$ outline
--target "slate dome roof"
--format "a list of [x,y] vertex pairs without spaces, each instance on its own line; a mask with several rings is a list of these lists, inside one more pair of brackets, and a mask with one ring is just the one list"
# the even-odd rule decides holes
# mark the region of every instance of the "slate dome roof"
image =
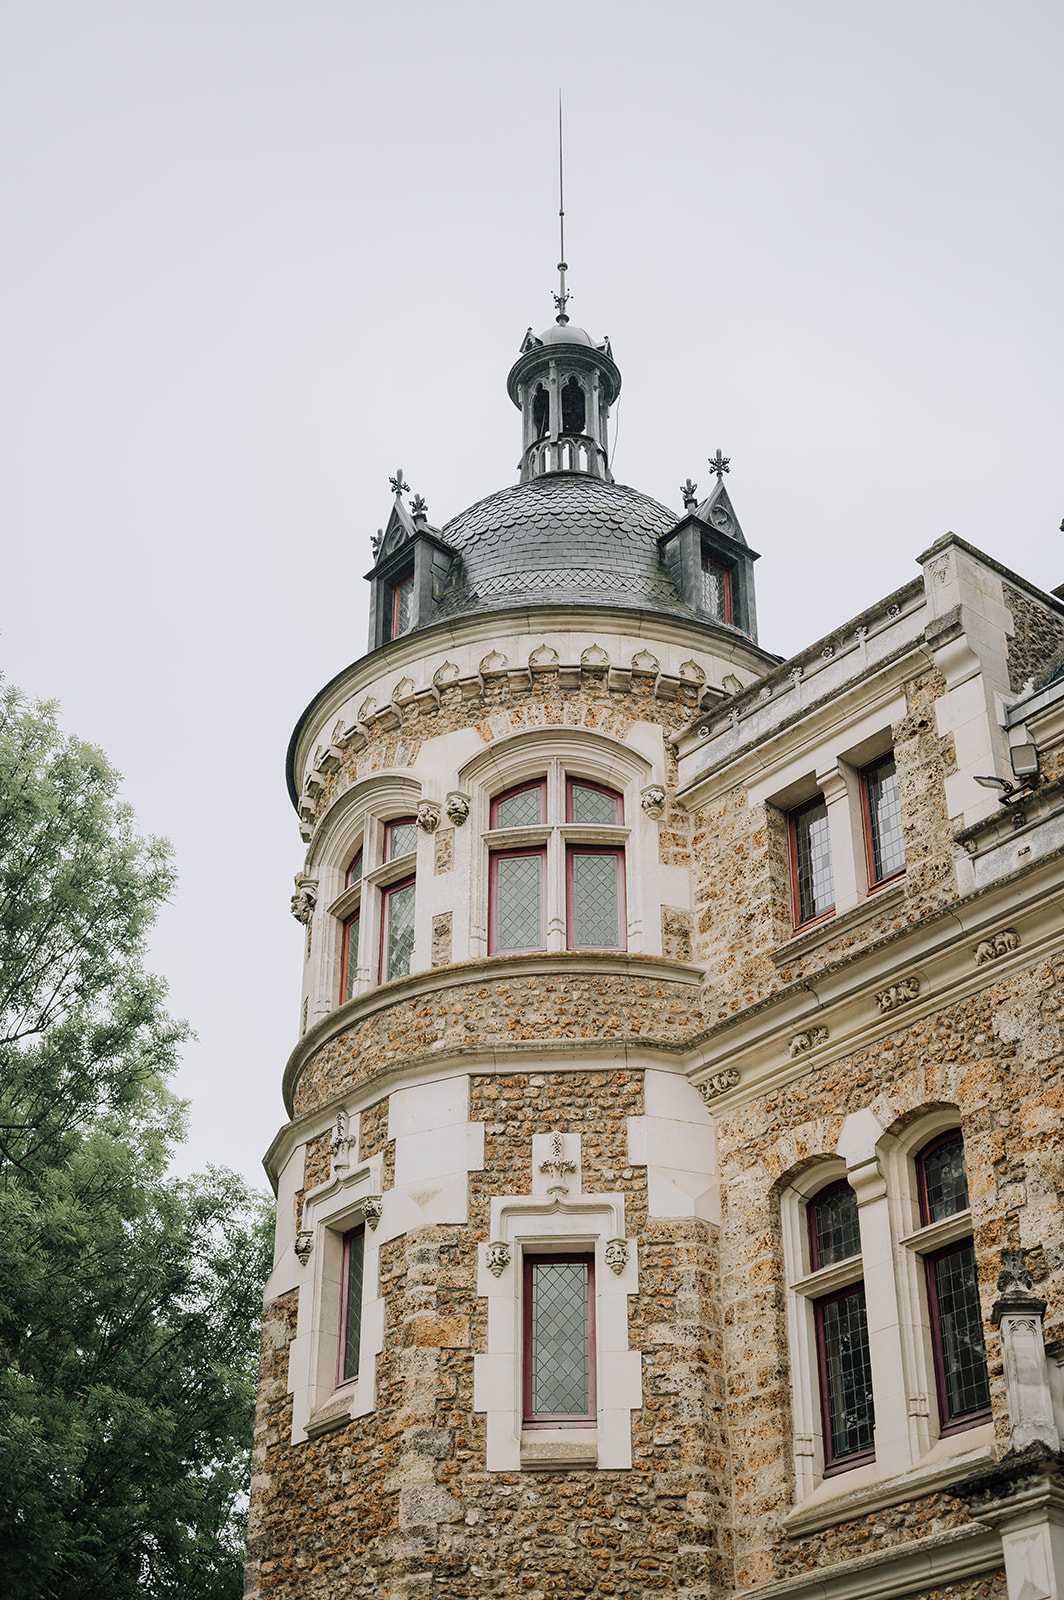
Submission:
[[596,348],[595,342],[585,330],[571,323],[561,324],[554,322],[539,337],[542,344],[546,345],[561,344],[575,344]]
[[442,530],[443,540],[460,552],[431,620],[525,604],[577,603],[618,606],[693,615],[679,596],[660,557],[657,539],[678,521],[669,509],[634,489],[580,473],[554,473],[494,493],[452,519]]

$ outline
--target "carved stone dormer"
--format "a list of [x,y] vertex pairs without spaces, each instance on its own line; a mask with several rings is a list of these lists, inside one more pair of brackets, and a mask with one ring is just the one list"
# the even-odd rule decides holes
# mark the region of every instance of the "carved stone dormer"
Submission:
[[[757,640],[753,563],[759,555],[748,546],[723,481],[719,476],[710,494],[686,513],[659,541],[662,556],[675,585],[688,607],[707,620],[736,628],[752,640]],[[690,506],[696,487],[689,482],[684,488],[685,505]]]
[[369,649],[374,650],[428,623],[436,601],[440,598],[455,552],[427,520],[427,506],[418,495],[408,510],[402,496],[407,489],[400,471],[392,482],[396,492],[388,524],[373,541],[375,564],[366,576],[371,585]]

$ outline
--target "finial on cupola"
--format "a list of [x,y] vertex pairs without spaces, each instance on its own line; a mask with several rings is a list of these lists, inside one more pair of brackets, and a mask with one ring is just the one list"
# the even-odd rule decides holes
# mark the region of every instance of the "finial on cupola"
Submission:
[[715,456],[709,459],[709,464],[712,471],[716,474],[718,482],[722,482],[723,475],[730,471],[730,458],[725,458],[718,446]]
[[405,492],[409,492],[410,486],[405,481],[403,475],[403,469],[399,467],[395,475],[389,478],[390,487],[396,496],[400,496]]

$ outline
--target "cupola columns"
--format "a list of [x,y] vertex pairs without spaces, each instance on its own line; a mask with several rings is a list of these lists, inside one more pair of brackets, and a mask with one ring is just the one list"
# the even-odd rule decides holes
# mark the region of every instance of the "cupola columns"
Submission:
[[620,389],[621,377],[606,339],[597,345],[585,331],[570,324],[562,311],[553,326],[537,337],[528,329],[520,356],[508,375],[508,395],[522,413],[521,483],[550,473],[578,471],[612,482],[608,457],[608,412]]

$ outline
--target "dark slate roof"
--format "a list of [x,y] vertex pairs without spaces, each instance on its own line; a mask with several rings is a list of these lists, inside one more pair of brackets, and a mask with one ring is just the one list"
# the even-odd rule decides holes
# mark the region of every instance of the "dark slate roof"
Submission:
[[525,604],[580,603],[630,607],[693,615],[679,596],[661,560],[656,539],[675,525],[678,518],[663,505],[631,488],[578,473],[556,473],[494,493],[451,520],[442,530],[442,538],[459,552],[431,620]]

